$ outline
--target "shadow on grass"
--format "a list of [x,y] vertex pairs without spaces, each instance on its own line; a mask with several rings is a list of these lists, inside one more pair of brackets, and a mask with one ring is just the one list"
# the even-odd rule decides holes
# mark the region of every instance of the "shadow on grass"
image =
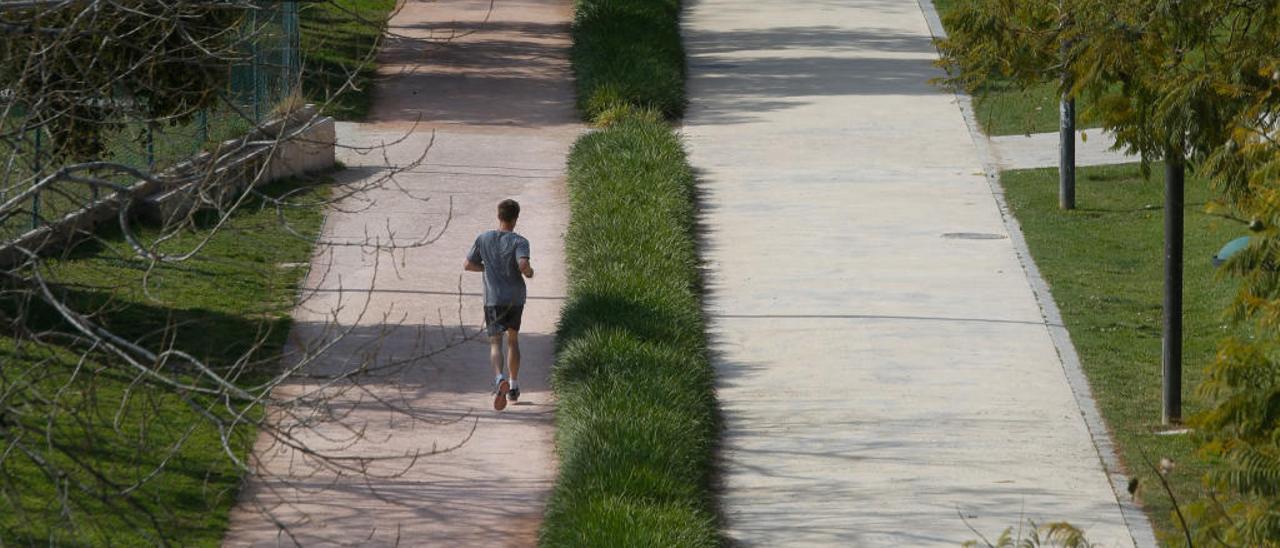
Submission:
[[[0,518],[0,527],[9,539],[29,538],[69,545],[117,545],[154,544],[159,537],[176,544],[216,543],[220,539],[240,475],[224,454],[216,427],[191,408],[178,391],[145,382],[134,367],[107,353],[48,333],[72,331],[50,307],[31,303],[19,310],[11,298],[0,302],[0,316],[23,314],[26,328],[46,334],[40,343],[0,336],[0,360],[9,370],[3,379],[5,405],[25,410],[0,429],[40,448],[40,459],[59,469],[64,478],[54,483],[26,453],[16,451],[0,461],[6,498],[17,494],[19,502]],[[110,290],[89,291],[54,286],[53,290],[72,310],[93,311],[89,316],[142,346],[157,350],[173,345],[207,361],[211,368],[245,383],[261,381],[273,367],[288,330],[288,319],[253,319],[202,309],[179,309],[118,301]],[[254,429],[247,424],[230,434],[231,445],[242,455],[252,441]],[[167,373],[176,378],[209,386],[179,364],[170,364]],[[245,365],[235,362],[253,348],[253,339],[261,339],[261,347]],[[214,410],[218,403],[206,397],[186,394]],[[139,481],[145,482],[130,495],[120,496],[120,490]],[[59,485],[67,481],[84,485],[65,493]],[[65,515],[61,502],[66,499],[70,509]]]
[[[0,486],[15,511],[0,514],[0,527],[8,538],[39,538],[60,544],[133,545],[167,542],[181,544],[217,543],[222,535],[240,475],[225,455],[216,426],[190,403],[194,400],[215,414],[222,407],[211,397],[146,382],[137,368],[167,368],[162,372],[182,381],[211,386],[210,381],[182,363],[134,365],[76,335],[78,331],[48,304],[30,298],[25,282],[11,279],[0,295],[0,316],[13,322],[0,338],[0,409],[23,409],[7,424],[0,418],[0,433],[20,432],[41,453],[10,453],[0,463],[5,483]],[[260,382],[276,369],[290,326],[288,315],[300,271],[282,270],[277,262],[304,260],[311,244],[273,231],[275,216],[246,206],[198,258],[179,265],[162,265],[149,272],[154,301],[141,291],[141,282],[150,265],[132,255],[115,226],[47,261],[44,273],[54,297],[74,311],[153,352],[179,347],[236,382],[248,385]],[[229,435],[234,450],[243,453],[256,434],[249,423]],[[291,217],[303,232],[319,228],[319,211]],[[35,464],[41,458],[70,474],[56,482]],[[261,187],[267,193],[282,192],[303,183],[294,180]],[[201,236],[180,231],[175,242],[190,245]],[[207,232],[211,219],[198,217],[192,231]],[[125,497],[119,491],[139,480],[145,484]],[[64,491],[68,478],[88,486]],[[143,226],[142,233],[155,236],[156,228]],[[69,513],[62,512],[61,499],[69,501]],[[163,462],[165,468],[153,476],[147,475]]]

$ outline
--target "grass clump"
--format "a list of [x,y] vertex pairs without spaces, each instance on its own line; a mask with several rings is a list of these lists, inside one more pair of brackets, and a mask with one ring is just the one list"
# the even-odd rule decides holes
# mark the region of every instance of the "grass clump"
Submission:
[[[183,398],[201,401],[209,409],[220,409],[217,400],[136,380],[136,373],[117,359],[74,338],[32,335],[69,329],[54,312],[6,291],[0,298],[0,317],[23,319],[0,333],[0,416],[0,439],[42,449],[31,454],[15,448],[0,455],[0,544],[96,546],[220,546],[241,480],[240,473],[224,452],[217,428]],[[136,257],[120,234],[101,234],[99,239],[81,244],[66,257],[50,260],[45,275],[62,301],[126,338],[151,349],[171,346],[186,351],[245,386],[259,384],[274,368],[292,322],[289,315],[306,268],[292,267],[309,259],[312,243],[289,233],[277,217],[277,209],[255,199],[241,208],[195,259],[151,266]],[[299,234],[317,235],[321,226],[321,211],[315,207],[286,207],[282,215]],[[319,200],[325,190],[293,181],[262,186],[264,194],[305,202]],[[165,242],[162,252],[189,250],[210,234],[211,218]],[[230,432],[229,443],[243,458],[257,434],[250,424]],[[66,472],[65,477],[50,476],[41,461]],[[150,241],[160,231],[144,226],[141,235]],[[126,496],[120,492],[135,483],[138,487]]]
[[562,467],[540,535],[545,546],[710,546],[720,544],[710,489],[712,451],[719,428],[701,310],[694,229],[694,180],[680,140],[657,115],[623,116],[608,127],[577,141],[569,157],[569,189],[572,215],[566,238],[570,288],[557,337],[559,351],[552,381],[558,395],[557,442]]
[[[1197,458],[1195,442],[1185,435],[1157,436],[1161,420],[1161,340],[1163,257],[1163,166],[1153,165],[1151,180],[1144,179],[1137,164],[1080,168],[1077,181],[1078,202],[1087,206],[1071,212],[1058,210],[1056,169],[1007,172],[1001,176],[1008,200],[1020,223],[1035,261],[1051,288],[1096,397],[1130,474],[1140,479],[1142,501],[1163,539],[1177,543],[1182,537],[1172,516],[1172,506],[1143,457],[1144,451],[1154,462],[1166,456],[1178,464],[1169,479],[1181,503],[1197,499],[1207,464]],[[1218,276],[1209,259],[1227,241],[1248,233],[1245,225],[1205,213],[1204,206],[1211,196],[1207,182],[1189,177],[1186,187],[1184,309],[1184,416],[1193,416],[1209,404],[1196,389],[1214,358],[1217,343],[1229,330],[1223,314],[1234,292],[1235,281]]]
[[[372,87],[377,67],[374,56],[383,35],[389,15],[395,8],[396,0],[328,0],[324,2],[300,3],[301,51],[303,66],[302,87],[307,98],[320,102],[330,101],[324,112],[340,120],[361,120],[372,106]],[[354,87],[343,93],[338,93],[350,76]]]
[[595,121],[597,117],[620,105],[628,105],[655,110],[668,119],[678,119],[683,115],[685,104],[684,86],[685,74],[685,58],[679,26],[680,0],[577,0],[572,31],[573,45],[571,55],[577,86],[578,108],[586,120]]

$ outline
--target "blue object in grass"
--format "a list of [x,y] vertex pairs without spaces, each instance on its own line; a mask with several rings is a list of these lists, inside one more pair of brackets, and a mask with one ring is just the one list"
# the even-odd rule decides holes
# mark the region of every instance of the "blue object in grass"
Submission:
[[1251,238],[1248,236],[1244,236],[1232,240],[1226,244],[1212,257],[1213,266],[1218,267],[1225,263],[1229,258],[1247,247]]

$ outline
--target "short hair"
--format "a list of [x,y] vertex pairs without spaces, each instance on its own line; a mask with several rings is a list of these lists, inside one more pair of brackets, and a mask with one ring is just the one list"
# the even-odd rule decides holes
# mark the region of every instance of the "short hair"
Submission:
[[499,220],[506,222],[513,222],[518,219],[520,211],[520,205],[514,200],[510,199],[506,199],[499,203],[497,207]]

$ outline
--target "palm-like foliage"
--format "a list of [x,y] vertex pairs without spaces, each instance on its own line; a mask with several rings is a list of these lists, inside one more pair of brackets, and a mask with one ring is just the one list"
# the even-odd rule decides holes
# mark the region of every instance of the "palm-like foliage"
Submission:
[[980,541],[970,541],[963,544],[964,548],[1089,548],[1093,546],[1087,539],[1083,531],[1065,522],[1055,522],[1039,526],[1035,522],[1029,521],[1028,526],[1015,529],[1011,527],[1007,528],[994,541],[984,538]]
[[1280,546],[1280,366],[1276,359],[1280,336],[1280,153],[1276,123],[1280,118],[1280,2],[1260,0],[959,0],[947,21],[951,36],[939,43],[954,86],[973,90],[997,76],[1025,86],[1061,80],[1063,93],[1087,99],[1092,108],[1083,113],[1115,134],[1120,145],[1150,161],[1170,156],[1187,158],[1188,165],[1211,181],[1223,207],[1260,228],[1248,249],[1230,261],[1224,270],[1239,280],[1239,292],[1229,313],[1246,335],[1224,340],[1200,390],[1213,401],[1214,407],[1194,420],[1205,457],[1216,465],[1205,480],[1205,497],[1189,509],[1197,539],[1207,544]]

